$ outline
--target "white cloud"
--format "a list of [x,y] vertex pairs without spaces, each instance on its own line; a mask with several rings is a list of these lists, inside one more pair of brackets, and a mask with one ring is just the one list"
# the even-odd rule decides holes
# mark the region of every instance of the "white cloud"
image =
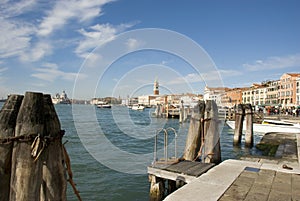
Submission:
[[84,39],[80,41],[78,46],[75,51],[76,52],[78,56],[86,58],[87,52],[89,52],[93,49],[106,43],[113,40],[114,39],[116,35],[133,26],[135,24],[129,24],[113,25],[106,23],[108,24],[97,24],[93,26],[89,27],[89,29],[88,30],[84,29],[80,29],[79,32],[83,37],[84,35]]
[[82,22],[89,20],[102,14],[101,6],[113,0],[91,0],[87,1],[83,0],[61,0],[56,3],[54,7],[42,21],[39,27],[38,35],[42,36],[46,36],[50,34],[55,30],[63,27],[68,21],[72,19],[76,19],[77,21]]
[[142,46],[144,43],[143,41],[139,41],[139,40],[133,38],[129,38],[126,42],[127,49],[131,51],[136,49]]
[[0,58],[6,58],[12,56],[18,55],[30,46],[31,35],[34,33],[35,29],[34,27],[28,24],[24,23],[20,23],[15,21],[11,21],[1,18],[0,19],[0,28],[1,32],[0,43]]
[[[8,80],[8,78],[3,76],[3,72],[7,71],[9,69],[7,67],[3,67],[1,68],[0,66],[0,83],[3,83]],[[1,65],[1,61],[0,63]]]
[[280,69],[294,67],[300,67],[300,54],[294,54],[296,55],[291,55],[279,57],[270,57],[264,60],[258,60],[256,61],[252,64],[243,64],[243,67],[250,71],[270,70],[275,69]]
[[8,0],[2,0],[0,3],[1,8],[0,12],[0,16],[2,16],[6,18],[17,16],[29,10],[34,6],[36,5],[37,1],[35,0],[22,0],[17,2],[13,2]]
[[30,76],[43,80],[47,81],[52,82],[59,78],[65,80],[73,81],[78,77],[78,73],[64,72],[60,70],[59,69],[57,65],[58,64],[50,63],[44,63],[42,68],[36,68],[34,69],[38,72],[36,73],[34,73]]
[[9,69],[7,68],[0,68],[0,74]]
[[94,52],[90,53],[85,53],[81,55],[84,58],[86,58],[84,65],[86,67],[93,68],[98,67],[101,62],[102,65],[106,64],[106,61],[104,60],[102,55],[94,53]]
[[222,78],[230,77],[239,76],[243,74],[241,71],[233,70],[228,69],[230,70],[219,69],[221,70],[218,70]]
[[37,61],[44,57],[46,55],[50,55],[52,52],[52,45],[51,47],[50,43],[42,42],[38,42],[35,46],[24,52],[20,53],[20,57],[21,61],[28,62],[28,61],[31,62]]
[[192,83],[208,81],[218,81],[224,78],[229,77],[238,76],[242,74],[240,71],[230,70],[218,70],[214,71],[209,71],[211,72],[196,74],[198,73],[191,73],[181,77],[177,77],[177,78],[169,82],[169,84],[177,84],[188,83]]

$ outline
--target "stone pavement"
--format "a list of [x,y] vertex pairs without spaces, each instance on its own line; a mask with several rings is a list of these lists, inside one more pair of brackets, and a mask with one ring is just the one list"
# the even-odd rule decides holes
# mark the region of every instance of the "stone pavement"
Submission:
[[[186,200],[191,201],[200,201],[198,200],[210,201],[223,200],[221,201],[250,200],[296,200],[300,200],[300,168],[298,163],[285,162],[283,161],[278,163],[270,162],[266,160],[254,161],[256,162],[250,161],[234,160],[230,159],[225,161],[211,169],[206,173],[202,175],[190,183],[182,187],[173,193],[166,197],[165,201],[182,201]],[[282,168],[285,165],[291,169]]]
[[[284,140],[284,143],[279,145],[278,149],[274,158],[253,157],[249,158],[243,158],[243,160],[234,160],[232,159],[224,161],[196,179],[182,187],[166,197],[165,201],[197,201],[201,200],[206,201],[214,201],[218,200],[223,201],[237,201],[244,200],[248,201],[252,200],[265,201],[285,201],[287,200],[300,201],[300,134],[296,134],[294,140],[296,143],[292,144],[288,141]],[[277,138],[284,137],[278,133]]]
[[300,200],[300,175],[296,174],[292,174],[279,172],[272,170],[268,170],[253,168],[246,168],[232,184],[221,197],[219,200],[224,201],[242,200],[249,201],[255,200],[264,201],[270,201],[274,200],[279,201],[296,200]]

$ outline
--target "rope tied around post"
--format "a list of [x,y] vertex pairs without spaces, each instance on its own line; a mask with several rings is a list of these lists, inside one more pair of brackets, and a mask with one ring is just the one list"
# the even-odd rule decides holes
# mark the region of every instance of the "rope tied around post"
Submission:
[[41,136],[41,134],[40,133],[36,134],[37,133],[27,135],[13,136],[15,137],[0,138],[0,145],[3,144],[9,144],[15,142],[32,142],[31,147],[31,156],[33,157],[34,161],[35,162],[36,162],[43,151],[48,144],[53,141],[57,140],[61,140],[66,131],[62,130],[61,130],[58,136],[54,137],[50,136]]
[[[4,138],[0,138],[0,144],[8,144],[16,141],[17,142],[33,142],[40,134],[33,133],[33,134],[22,135],[18,136]],[[46,140],[44,141],[48,143],[47,144],[53,141],[62,139],[65,133],[65,130],[61,130],[58,136],[54,137],[50,136],[40,136],[41,139]]]

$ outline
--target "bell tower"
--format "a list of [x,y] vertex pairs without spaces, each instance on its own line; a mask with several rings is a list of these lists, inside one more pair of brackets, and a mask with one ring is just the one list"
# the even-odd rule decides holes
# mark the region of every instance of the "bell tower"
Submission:
[[153,93],[155,95],[159,95],[159,82],[158,84],[157,77],[154,82]]

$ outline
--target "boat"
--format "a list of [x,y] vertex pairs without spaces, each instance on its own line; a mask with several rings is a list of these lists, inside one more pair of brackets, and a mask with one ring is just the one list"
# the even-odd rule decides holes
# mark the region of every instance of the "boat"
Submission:
[[100,101],[99,101],[97,105],[98,108],[111,108],[111,105],[106,102]]
[[144,110],[145,108],[143,105],[139,104],[133,104],[131,108],[133,110]]
[[[278,132],[287,133],[300,133],[300,124],[296,124],[288,122],[275,120],[263,120],[262,122],[258,123],[253,123],[253,132],[262,133]],[[226,123],[230,128],[235,129],[235,121],[231,121],[227,120]],[[246,129],[246,123],[244,120],[243,125],[243,131],[247,130]]]

